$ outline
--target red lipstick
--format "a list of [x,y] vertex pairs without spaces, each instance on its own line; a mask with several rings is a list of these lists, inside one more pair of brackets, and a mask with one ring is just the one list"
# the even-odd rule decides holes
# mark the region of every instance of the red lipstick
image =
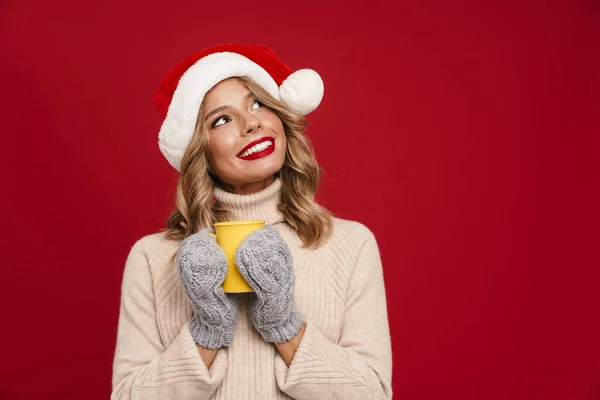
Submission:
[[[261,158],[269,155],[273,153],[275,149],[275,139],[272,137],[265,137],[251,142],[247,145],[238,153],[237,157],[238,157],[244,160],[253,160]],[[265,141],[269,141],[273,143],[266,148],[262,150],[243,157],[241,155],[247,150],[256,145],[260,143],[267,142]]]

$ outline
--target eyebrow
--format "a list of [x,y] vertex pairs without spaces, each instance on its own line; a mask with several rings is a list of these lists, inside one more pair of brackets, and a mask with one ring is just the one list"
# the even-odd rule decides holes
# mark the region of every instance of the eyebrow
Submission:
[[[221,106],[214,109],[207,114],[204,120],[205,123],[212,115],[213,115],[223,111],[232,107],[228,105],[223,105],[225,106]],[[250,98],[255,96],[254,95],[252,92],[248,92],[244,98],[245,100]]]

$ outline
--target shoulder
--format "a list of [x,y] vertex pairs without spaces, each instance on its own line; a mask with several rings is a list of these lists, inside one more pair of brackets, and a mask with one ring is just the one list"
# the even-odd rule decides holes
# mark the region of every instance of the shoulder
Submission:
[[134,241],[131,247],[132,250],[141,251],[147,254],[159,246],[164,245],[170,241],[165,237],[165,232],[159,231],[161,232],[157,232],[145,235],[135,240]]
[[361,222],[337,217],[332,217],[332,228],[329,236],[322,246],[316,249],[310,249],[320,255],[328,256],[332,254],[336,256],[335,257],[350,263],[354,262],[359,256],[361,252],[366,245],[377,247],[375,235],[371,229]]
[[333,217],[333,223],[332,238],[339,240],[343,240],[351,242],[354,245],[359,247],[368,242],[376,242],[375,235],[371,229],[364,224],[357,221]]
[[126,268],[135,269],[143,268],[149,269],[151,273],[164,268],[169,262],[172,255],[176,253],[179,246],[180,241],[171,240],[166,238],[166,233],[162,231],[142,236],[134,241],[130,248],[127,260]]

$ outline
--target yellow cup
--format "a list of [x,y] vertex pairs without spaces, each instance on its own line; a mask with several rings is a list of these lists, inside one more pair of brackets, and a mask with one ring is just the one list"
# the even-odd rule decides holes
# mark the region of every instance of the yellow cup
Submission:
[[221,222],[213,224],[217,235],[211,233],[216,239],[218,244],[224,251],[227,257],[228,263],[228,272],[222,286],[225,293],[235,293],[252,292],[253,290],[244,279],[234,262],[237,249],[245,237],[251,232],[258,229],[264,228],[265,224],[265,220],[246,220],[242,221]]

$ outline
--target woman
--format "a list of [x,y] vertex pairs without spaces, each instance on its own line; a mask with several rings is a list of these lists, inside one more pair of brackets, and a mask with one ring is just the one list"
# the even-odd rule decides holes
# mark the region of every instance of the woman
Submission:
[[[129,253],[124,270],[116,350],[114,358],[112,399],[391,399],[391,347],[381,260],[374,234],[362,223],[336,218],[314,201],[320,170],[308,139],[302,134],[307,125],[305,116],[319,105],[324,89],[319,75],[310,69],[293,72],[267,46],[219,45],[201,51],[182,61],[163,79],[154,102],[165,118],[159,134],[159,147],[171,165],[180,172],[175,209],[164,232],[147,235],[136,242]],[[227,268],[226,256],[211,235],[213,223],[221,221],[265,219],[265,228],[249,233],[236,252],[236,265],[255,292],[239,294],[224,293],[221,287]]]

